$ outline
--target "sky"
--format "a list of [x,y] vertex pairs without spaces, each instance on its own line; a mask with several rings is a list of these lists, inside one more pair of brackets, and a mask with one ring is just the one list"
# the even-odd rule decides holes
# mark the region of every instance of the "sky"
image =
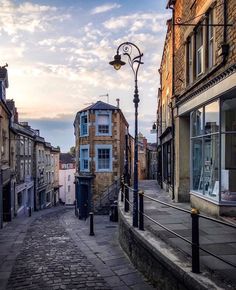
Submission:
[[[138,74],[138,83],[140,100],[139,107],[139,131],[151,142],[155,142],[156,136],[149,132],[156,118],[157,100],[157,93],[159,85],[159,70],[166,30],[166,20],[170,18],[171,12],[165,9],[167,0],[121,0],[114,1],[92,0],[35,0],[31,1],[17,0],[0,0],[0,35],[1,39],[0,54],[0,65],[8,64],[9,87],[7,91],[7,99],[15,99],[15,104],[18,110],[20,121],[28,121],[32,128],[40,130],[40,134],[54,146],[60,146],[62,152],[68,152],[70,147],[75,145],[73,122],[78,111],[99,100],[116,105],[116,99],[120,98],[120,108],[123,112],[130,126],[130,133],[134,135],[134,106],[133,102],[134,82],[134,77],[128,63],[117,72],[108,64],[113,58],[120,43],[128,41],[136,44],[144,55]],[[126,56],[122,56],[122,60],[127,61]]]

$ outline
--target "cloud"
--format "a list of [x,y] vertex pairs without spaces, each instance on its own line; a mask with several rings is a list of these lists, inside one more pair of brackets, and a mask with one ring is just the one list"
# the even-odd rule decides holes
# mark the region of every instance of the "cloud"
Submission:
[[117,9],[121,7],[122,6],[116,3],[112,3],[114,4],[106,4],[99,6],[98,6],[91,10],[90,14],[95,15],[93,14],[98,14],[103,13],[109,11],[113,9]]
[[109,30],[118,30],[124,28],[124,27],[129,28],[128,31],[135,32],[145,28],[145,30],[150,30],[153,32],[160,32],[165,30],[167,25],[163,25],[163,21],[164,21],[169,18],[169,13],[165,13],[161,14],[157,13],[134,13],[136,14],[122,16],[118,17],[113,17],[103,23],[104,27]]
[[0,0],[0,31],[4,31],[9,35],[14,35],[20,32],[27,32],[31,33],[38,31],[44,31],[48,30],[50,26],[53,21],[57,21],[61,22],[71,17],[69,16],[71,15],[60,12],[56,7],[43,5],[35,4],[29,2],[25,2],[19,5],[10,0]]

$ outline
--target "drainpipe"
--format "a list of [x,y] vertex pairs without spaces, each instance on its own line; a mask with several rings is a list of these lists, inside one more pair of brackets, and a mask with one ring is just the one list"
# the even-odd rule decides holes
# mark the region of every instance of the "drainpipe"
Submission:
[[174,79],[175,71],[175,56],[174,52],[175,46],[175,7],[174,9],[175,1],[172,5],[171,7],[169,4],[168,8],[172,10],[172,100],[170,108],[171,110],[171,119],[172,125],[171,123],[172,129],[172,153],[173,151],[172,158],[172,173],[171,177],[172,189],[172,200],[176,199],[175,198],[175,184],[174,186],[175,178],[175,131],[174,114],[174,110],[173,101],[175,94],[175,83]]

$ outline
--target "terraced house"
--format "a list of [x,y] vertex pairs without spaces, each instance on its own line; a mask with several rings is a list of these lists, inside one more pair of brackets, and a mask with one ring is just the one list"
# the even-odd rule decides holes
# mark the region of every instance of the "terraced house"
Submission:
[[[167,150],[167,160],[169,153],[174,165],[169,170],[172,176],[173,192],[173,199],[180,201],[190,200],[192,205],[213,215],[236,215],[236,131],[236,48],[236,0],[194,0],[190,1],[176,0],[169,0],[167,5],[172,11],[171,39],[173,51],[170,56],[172,65],[171,71],[172,77],[172,82],[171,86],[172,92],[168,102],[171,109],[171,130],[175,152]],[[162,125],[164,120],[163,111],[158,116],[158,123]],[[163,159],[162,169],[168,173],[169,169]]]
[[99,101],[78,112],[75,119],[74,123],[76,142],[76,198],[78,205],[80,217],[87,217],[88,213],[94,206],[93,202],[99,201],[101,199],[110,191],[116,190],[119,181],[124,170],[125,148],[125,135],[128,134],[128,124],[122,112],[118,107]]

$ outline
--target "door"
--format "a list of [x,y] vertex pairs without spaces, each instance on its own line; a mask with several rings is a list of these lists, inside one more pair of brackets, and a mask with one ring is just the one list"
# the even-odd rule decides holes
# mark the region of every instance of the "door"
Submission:
[[87,184],[80,184],[80,201],[81,199],[80,206],[80,218],[85,218],[85,220],[88,216],[88,191],[89,189]]
[[11,189],[10,182],[3,187],[3,221],[7,222],[10,221],[11,221]]

